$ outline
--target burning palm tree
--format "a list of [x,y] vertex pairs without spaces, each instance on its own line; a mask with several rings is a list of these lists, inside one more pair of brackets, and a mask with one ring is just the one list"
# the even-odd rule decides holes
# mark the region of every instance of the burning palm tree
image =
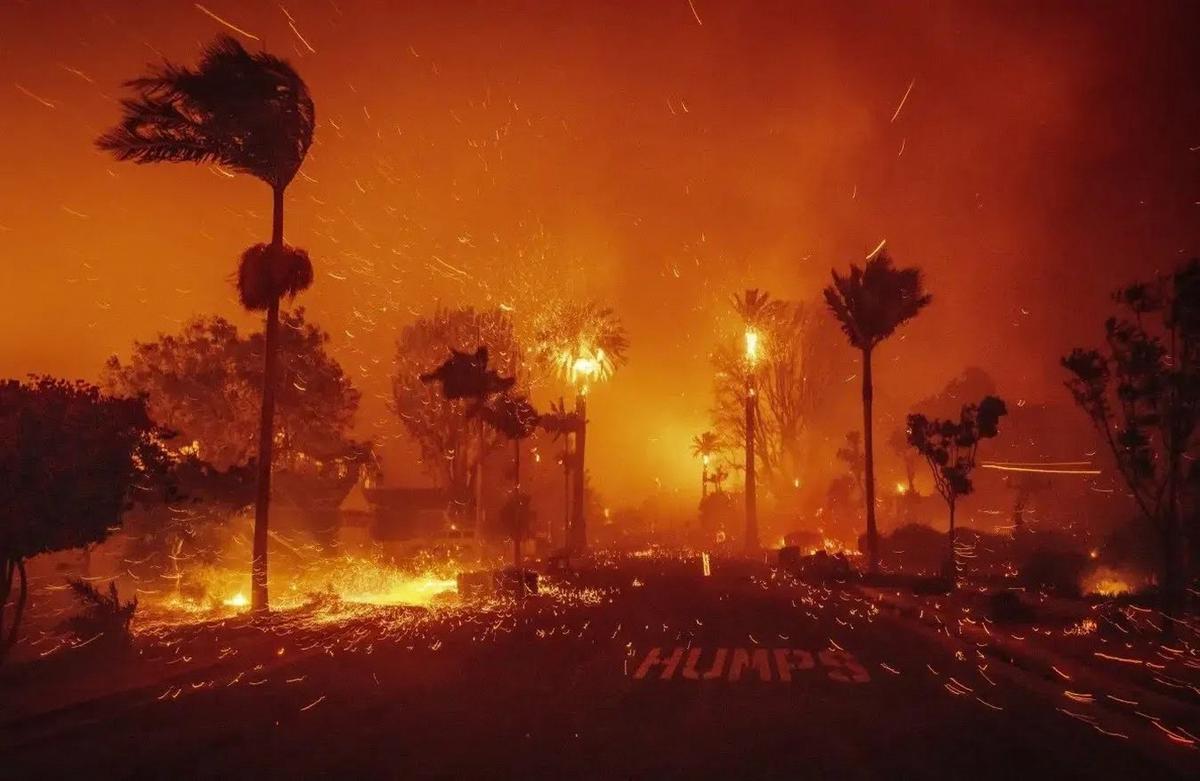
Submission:
[[614,311],[593,301],[580,304],[567,304],[551,308],[542,318],[536,330],[536,357],[545,364],[552,366],[560,377],[575,388],[576,396],[573,467],[575,475],[572,518],[569,527],[568,549],[578,551],[586,547],[585,489],[586,409],[586,396],[592,384],[609,378],[625,360],[629,342],[623,326]]
[[136,95],[121,101],[123,116],[120,124],[97,139],[97,146],[121,160],[138,163],[181,162],[218,165],[258,178],[272,189],[273,213],[271,242],[250,247],[242,256],[236,280],[240,298],[247,310],[266,312],[264,381],[259,438],[258,477],[252,563],[252,607],[257,613],[268,610],[267,550],[280,298],[294,296],[311,285],[314,273],[307,252],[283,244],[284,191],[298,172],[312,141],[315,124],[315,108],[306,84],[288,62],[264,52],[249,53],[233,37],[220,36],[204,50],[196,70],[166,62],[146,75],[126,82]]
[[721,449],[719,439],[714,432],[708,431],[694,437],[692,443],[692,456],[702,458],[702,501],[707,495],[707,487],[710,480],[708,472],[708,468],[711,458]]
[[879,251],[868,258],[864,269],[852,264],[848,275],[843,277],[836,270],[832,272],[833,284],[823,291],[827,302],[853,347],[861,351],[862,359],[863,438],[865,467],[865,491],[868,556],[870,571],[875,572],[878,567],[878,539],[875,515],[875,491],[872,416],[873,393],[871,360],[874,349],[901,325],[916,316],[931,300],[931,296],[924,291],[922,273],[917,267],[896,269],[886,251]]
[[769,320],[777,315],[781,308],[781,303],[771,299],[767,292],[748,288],[741,296],[735,294],[732,299],[734,309],[743,322],[746,366],[745,421],[746,434],[745,451],[745,546],[748,551],[758,550],[759,544],[756,505],[755,436],[755,426],[757,414],[757,392],[755,380],[755,372],[761,352],[761,337]]

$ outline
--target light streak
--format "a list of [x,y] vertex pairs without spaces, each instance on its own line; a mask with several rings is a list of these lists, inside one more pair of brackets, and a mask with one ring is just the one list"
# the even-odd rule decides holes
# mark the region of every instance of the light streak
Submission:
[[891,118],[890,123],[894,123],[898,117],[908,98],[915,84],[915,77],[910,83],[900,102]]
[[1009,466],[985,463],[980,465],[982,469],[990,469],[999,471],[1029,473],[1075,475],[1083,475],[1094,476],[1102,474],[1102,470],[1090,469],[1061,469],[1019,466]]
[[195,7],[203,13],[224,26],[246,37],[256,41],[261,41],[259,37],[235,25],[219,16],[201,4],[195,3]]
[[53,109],[57,108],[56,104],[49,100],[41,97],[26,88],[20,84],[13,82],[16,89],[31,98],[35,100],[44,106]]

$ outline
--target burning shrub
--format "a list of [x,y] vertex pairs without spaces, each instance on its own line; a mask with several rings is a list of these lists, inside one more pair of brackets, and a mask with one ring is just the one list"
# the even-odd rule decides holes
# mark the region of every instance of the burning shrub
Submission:
[[1086,574],[1083,578],[1081,584],[1081,590],[1084,594],[1108,597],[1115,597],[1133,594],[1145,585],[1145,578],[1132,573],[1101,565]]
[[126,646],[131,642],[130,625],[138,605],[136,596],[132,601],[121,603],[115,581],[110,581],[107,595],[90,583],[79,578],[69,578],[67,582],[82,609],[81,613],[68,619],[62,624],[62,628],[71,633],[78,641],[87,641],[100,637],[107,646]]

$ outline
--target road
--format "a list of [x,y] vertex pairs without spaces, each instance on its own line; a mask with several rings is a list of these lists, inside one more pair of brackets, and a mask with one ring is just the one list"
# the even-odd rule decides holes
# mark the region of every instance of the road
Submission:
[[266,628],[236,621],[214,626],[156,630],[142,638],[140,667],[156,671],[153,680],[0,724],[0,776],[15,778],[281,777],[772,778],[1195,778],[1200,772],[1200,751],[1173,744],[1149,726],[1065,696],[1045,681],[1034,681],[906,621],[879,613],[852,590],[778,583],[767,569],[719,563],[707,579],[695,563],[659,558],[585,573],[571,586],[522,606],[446,612],[394,609],[303,619],[282,617]]

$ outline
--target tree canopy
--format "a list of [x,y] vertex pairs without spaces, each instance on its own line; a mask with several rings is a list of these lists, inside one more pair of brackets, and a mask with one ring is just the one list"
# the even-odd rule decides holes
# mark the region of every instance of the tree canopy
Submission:
[[142,400],[105,396],[98,387],[82,382],[40,377],[25,383],[10,380],[0,383],[0,505],[6,509],[0,531],[0,556],[23,558],[46,552],[78,547],[103,540],[134,499],[146,497],[163,487],[169,456],[162,440],[170,434],[152,421]]
[[423,466],[431,477],[460,496],[466,495],[471,475],[480,458],[495,448],[501,439],[495,431],[485,430],[483,454],[471,434],[474,421],[466,416],[466,406],[473,401],[463,398],[447,399],[439,385],[420,379],[444,365],[452,350],[472,357],[480,346],[487,346],[487,358],[498,377],[517,377],[517,385],[521,384],[522,358],[510,318],[500,309],[477,311],[472,308],[449,309],[439,308],[431,315],[419,318],[401,331],[396,348],[396,372],[393,378],[393,408],[407,434],[419,446]]
[[[244,337],[232,323],[216,315],[189,320],[178,334],[163,334],[153,341],[135,343],[127,363],[114,356],[106,363],[102,382],[107,391],[120,395],[145,395],[152,420],[179,433],[179,445],[221,470],[244,465],[255,457],[262,384],[264,339],[260,331]],[[349,437],[360,396],[338,362],[327,352],[328,334],[306,319],[304,308],[281,314],[276,442],[280,452],[276,469],[292,467],[298,458],[330,459],[345,456],[356,447]]]
[[847,276],[840,275],[836,270],[832,272],[833,283],[824,292],[826,303],[834,314],[852,345],[857,349],[868,351],[887,338],[902,324],[916,316],[933,298],[924,291],[922,273],[917,267],[895,268],[887,250],[882,250],[870,258],[862,268],[852,264]]

